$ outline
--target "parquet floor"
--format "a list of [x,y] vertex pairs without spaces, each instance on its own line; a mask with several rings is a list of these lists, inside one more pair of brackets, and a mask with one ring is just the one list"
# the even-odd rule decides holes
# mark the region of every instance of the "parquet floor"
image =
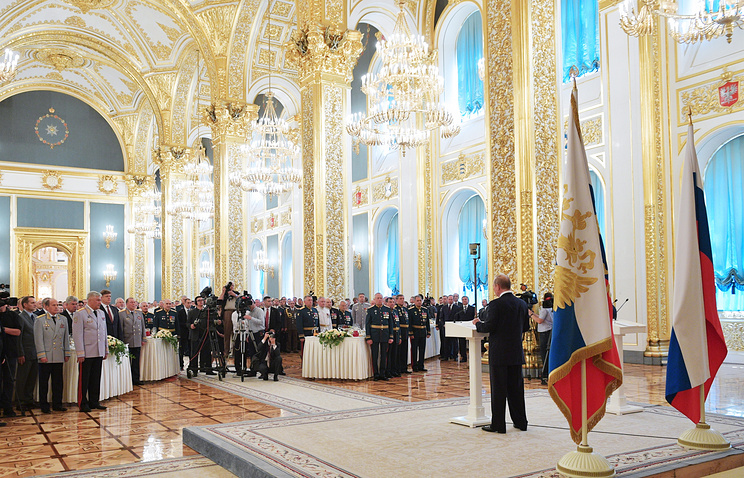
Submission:
[[[138,387],[131,393],[105,401],[108,410],[83,413],[71,406],[68,411],[45,415],[36,410],[30,416],[2,419],[9,424],[0,430],[0,477],[20,477],[69,470],[76,470],[193,455],[194,451],[182,444],[183,427],[277,417],[282,413],[280,409],[188,380],[183,375],[175,378]],[[317,382],[397,399],[415,401],[468,396],[468,365],[454,362],[441,362],[435,358],[426,361],[427,373],[418,373],[384,382],[347,382],[326,380]],[[710,411],[744,417],[744,365],[723,364],[706,405]],[[626,364],[625,389],[628,400],[656,404],[664,404],[664,386],[666,369],[662,367]],[[301,370],[298,355],[285,356],[285,368],[288,375],[299,378]],[[525,388],[547,388],[534,379],[525,381]],[[486,373],[484,379],[486,388],[488,384]]]

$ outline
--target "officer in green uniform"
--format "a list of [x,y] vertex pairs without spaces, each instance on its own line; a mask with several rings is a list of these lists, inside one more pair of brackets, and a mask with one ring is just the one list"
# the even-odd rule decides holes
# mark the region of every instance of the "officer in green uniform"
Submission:
[[389,380],[386,376],[387,366],[387,352],[389,345],[393,343],[394,338],[393,329],[393,320],[391,310],[383,304],[382,294],[376,293],[373,300],[373,306],[367,309],[365,324],[366,332],[366,341],[371,347],[372,360],[373,364],[374,380]]
[[399,317],[399,321],[401,341],[398,347],[398,355],[397,359],[398,371],[401,374],[405,373],[408,374],[413,373],[408,370],[408,355],[410,335],[412,329],[409,326],[408,308],[405,307],[405,297],[401,294],[396,295],[396,310]]
[[176,323],[177,325],[177,313],[175,309],[172,309],[172,302],[169,300],[164,300],[164,307],[155,313],[155,326],[158,330],[166,330],[170,331],[172,335],[177,336]]
[[387,378],[400,377],[398,359],[399,347],[401,343],[401,331],[400,327],[399,314],[395,307],[395,299],[392,297],[385,298],[386,305],[391,311],[391,316],[393,320],[393,343],[388,346],[388,364],[386,374]]
[[297,327],[299,335],[300,345],[300,357],[302,358],[304,349],[305,337],[309,336],[313,336],[315,331],[319,329],[319,318],[317,309],[313,305],[313,300],[312,296],[308,295],[304,297],[304,302],[305,306],[297,312]]
[[153,312],[149,312],[149,305],[146,300],[140,304],[140,308],[142,312],[145,326],[146,329],[151,330],[155,327],[155,316]]
[[427,372],[428,370],[424,368],[424,358],[426,347],[426,339],[431,336],[429,318],[429,312],[426,307],[422,307],[423,298],[420,294],[415,297],[414,306],[409,308],[408,314],[409,320],[409,328],[411,332],[411,345],[412,367],[414,372],[420,371]]

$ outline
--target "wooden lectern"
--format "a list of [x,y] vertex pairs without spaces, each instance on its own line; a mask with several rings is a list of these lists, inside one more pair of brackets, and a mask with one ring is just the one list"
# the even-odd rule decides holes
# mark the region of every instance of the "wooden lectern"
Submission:
[[488,336],[488,334],[477,332],[474,324],[470,322],[446,322],[445,327],[445,333],[446,337],[466,338],[468,342],[468,361],[470,376],[470,400],[467,416],[450,418],[450,422],[471,427],[471,428],[486,425],[491,423],[491,418],[485,414],[482,402],[482,375],[480,345],[483,338]]

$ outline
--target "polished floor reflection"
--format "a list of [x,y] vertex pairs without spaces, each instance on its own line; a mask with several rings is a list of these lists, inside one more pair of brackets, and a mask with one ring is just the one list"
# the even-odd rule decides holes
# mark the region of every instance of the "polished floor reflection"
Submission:
[[[179,376],[165,381],[146,384],[123,396],[105,401],[108,410],[80,414],[74,406],[67,412],[55,412],[49,415],[40,414],[38,409],[30,416],[5,419],[9,425],[0,430],[0,476],[27,476],[69,470],[78,470],[193,455],[194,451],[182,444],[183,427],[278,417],[282,411],[276,407],[235,395]],[[320,380],[315,382],[407,401],[434,400],[468,395],[468,364],[429,359],[426,364],[429,373],[418,373],[384,382],[355,382]],[[744,364],[723,364],[707,402],[707,410],[734,416],[744,416]],[[662,367],[625,364],[625,394],[632,401],[665,405],[664,388],[666,368]],[[294,355],[285,357],[286,372],[289,376],[301,378],[300,358]],[[544,388],[537,379],[525,380],[526,388]],[[487,373],[484,377],[484,389],[488,387]]]

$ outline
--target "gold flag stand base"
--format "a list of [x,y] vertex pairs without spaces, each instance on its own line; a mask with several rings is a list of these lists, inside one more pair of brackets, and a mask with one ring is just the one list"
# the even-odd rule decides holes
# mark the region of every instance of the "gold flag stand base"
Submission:
[[576,451],[569,452],[558,461],[556,468],[561,475],[572,478],[603,478],[615,476],[615,470],[606,458],[594,452],[592,447],[584,445],[578,445]]
[[678,444],[686,448],[701,450],[726,450],[730,448],[730,443],[718,431],[711,429],[707,423],[699,422],[695,427],[684,432],[678,439]]

